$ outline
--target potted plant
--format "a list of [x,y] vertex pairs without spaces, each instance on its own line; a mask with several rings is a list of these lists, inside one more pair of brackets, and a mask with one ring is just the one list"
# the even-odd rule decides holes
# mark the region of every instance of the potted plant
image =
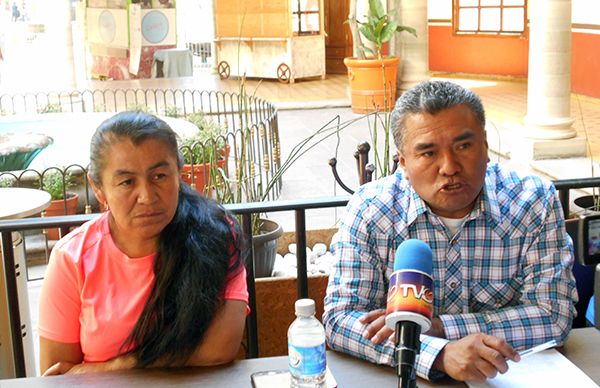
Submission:
[[199,112],[189,115],[187,120],[193,123],[198,127],[198,131],[191,136],[183,137],[180,142],[180,148],[182,152],[184,163],[181,174],[182,180],[201,193],[208,194],[211,192],[213,186],[211,176],[215,174],[215,170],[210,168],[213,164],[215,168],[226,169],[226,161],[228,154],[228,147],[226,144],[226,130],[203,113]]
[[[383,110],[387,111],[392,110],[395,98],[397,69],[401,58],[383,55],[383,45],[393,37],[395,33],[408,32],[416,37],[416,30],[411,27],[399,25],[396,21],[392,20],[393,13],[385,11],[381,0],[370,0],[366,19],[361,21],[356,19],[356,0],[351,0],[348,22],[352,34],[355,57],[343,59],[348,69],[348,74],[350,82],[352,101],[352,110],[356,113],[364,113]],[[361,34],[365,39],[373,44],[373,48],[365,46],[362,42]]]
[[[43,172],[40,180],[41,182],[40,189],[47,191],[51,196],[51,202],[47,209],[43,212],[43,216],[56,216],[76,214],[79,196],[78,194],[68,190],[74,188],[75,184],[73,176],[71,172],[67,170],[51,169]],[[59,229],[50,229],[46,231],[48,239],[57,241],[60,237]]]
[[[271,136],[263,125],[253,126],[250,120],[251,112],[248,107],[252,105],[252,97],[245,95],[244,76],[240,84],[240,107],[237,121],[242,129],[235,138],[241,140],[233,145],[231,151],[235,155],[228,170],[211,165],[215,183],[212,195],[218,201],[224,204],[232,203],[259,202],[275,199],[283,175],[295,162],[299,158],[324,140],[337,135],[340,131],[353,123],[349,122],[341,124],[335,120],[329,122],[296,144],[290,151],[288,156],[282,163],[280,159],[281,148],[280,139],[276,136]],[[277,248],[277,240],[283,233],[283,229],[278,223],[266,218],[264,214],[252,214],[251,219],[251,226],[253,238],[255,277],[262,277],[271,276]],[[272,153],[263,155],[264,159],[258,161],[249,156],[254,155],[253,143],[267,143],[267,138],[272,147]],[[271,163],[278,167],[274,171],[268,170]]]

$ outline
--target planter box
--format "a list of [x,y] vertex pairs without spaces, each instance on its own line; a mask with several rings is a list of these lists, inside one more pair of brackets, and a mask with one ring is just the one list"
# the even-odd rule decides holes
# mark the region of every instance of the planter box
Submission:
[[[287,355],[288,351],[287,340],[287,331],[290,325],[295,318],[294,304],[297,298],[297,277],[269,277],[256,279],[256,308],[258,328],[258,337],[259,357],[265,357]],[[309,275],[308,280],[309,297],[316,301],[316,318],[321,320],[323,312],[324,298],[328,281],[328,275]],[[329,246],[332,236],[338,229],[321,229],[307,231],[307,246],[311,247],[318,242],[322,242]],[[285,232],[278,240],[278,251],[281,255],[287,253],[288,244],[295,242],[295,232]],[[245,358],[245,352],[242,346],[238,354],[239,359]],[[246,338],[244,334],[244,343]]]

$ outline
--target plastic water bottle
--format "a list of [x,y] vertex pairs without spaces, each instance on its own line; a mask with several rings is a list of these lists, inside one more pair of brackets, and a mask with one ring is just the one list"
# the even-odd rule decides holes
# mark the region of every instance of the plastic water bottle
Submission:
[[296,319],[290,326],[288,330],[288,344],[289,366],[291,377],[291,387],[306,388],[326,386],[326,361],[325,334],[323,326],[315,317],[315,302],[311,299],[301,299],[296,301],[295,308]]

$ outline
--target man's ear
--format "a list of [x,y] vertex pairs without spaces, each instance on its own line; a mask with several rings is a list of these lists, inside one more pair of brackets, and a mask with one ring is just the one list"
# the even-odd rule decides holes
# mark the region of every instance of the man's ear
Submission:
[[399,165],[403,170],[403,174],[404,178],[409,179],[410,179],[406,169],[406,161],[403,155],[403,153],[399,150],[397,150],[397,154],[399,163]]

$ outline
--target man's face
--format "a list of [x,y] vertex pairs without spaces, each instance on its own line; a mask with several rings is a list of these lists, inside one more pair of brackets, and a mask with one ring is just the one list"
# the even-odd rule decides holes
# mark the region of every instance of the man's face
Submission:
[[472,210],[475,201],[483,186],[488,159],[488,147],[484,130],[468,107],[463,104],[433,114],[408,114],[405,121],[405,141],[402,149],[398,151],[400,165],[404,169],[405,177],[410,180],[414,189],[436,215],[449,218],[462,218]]

